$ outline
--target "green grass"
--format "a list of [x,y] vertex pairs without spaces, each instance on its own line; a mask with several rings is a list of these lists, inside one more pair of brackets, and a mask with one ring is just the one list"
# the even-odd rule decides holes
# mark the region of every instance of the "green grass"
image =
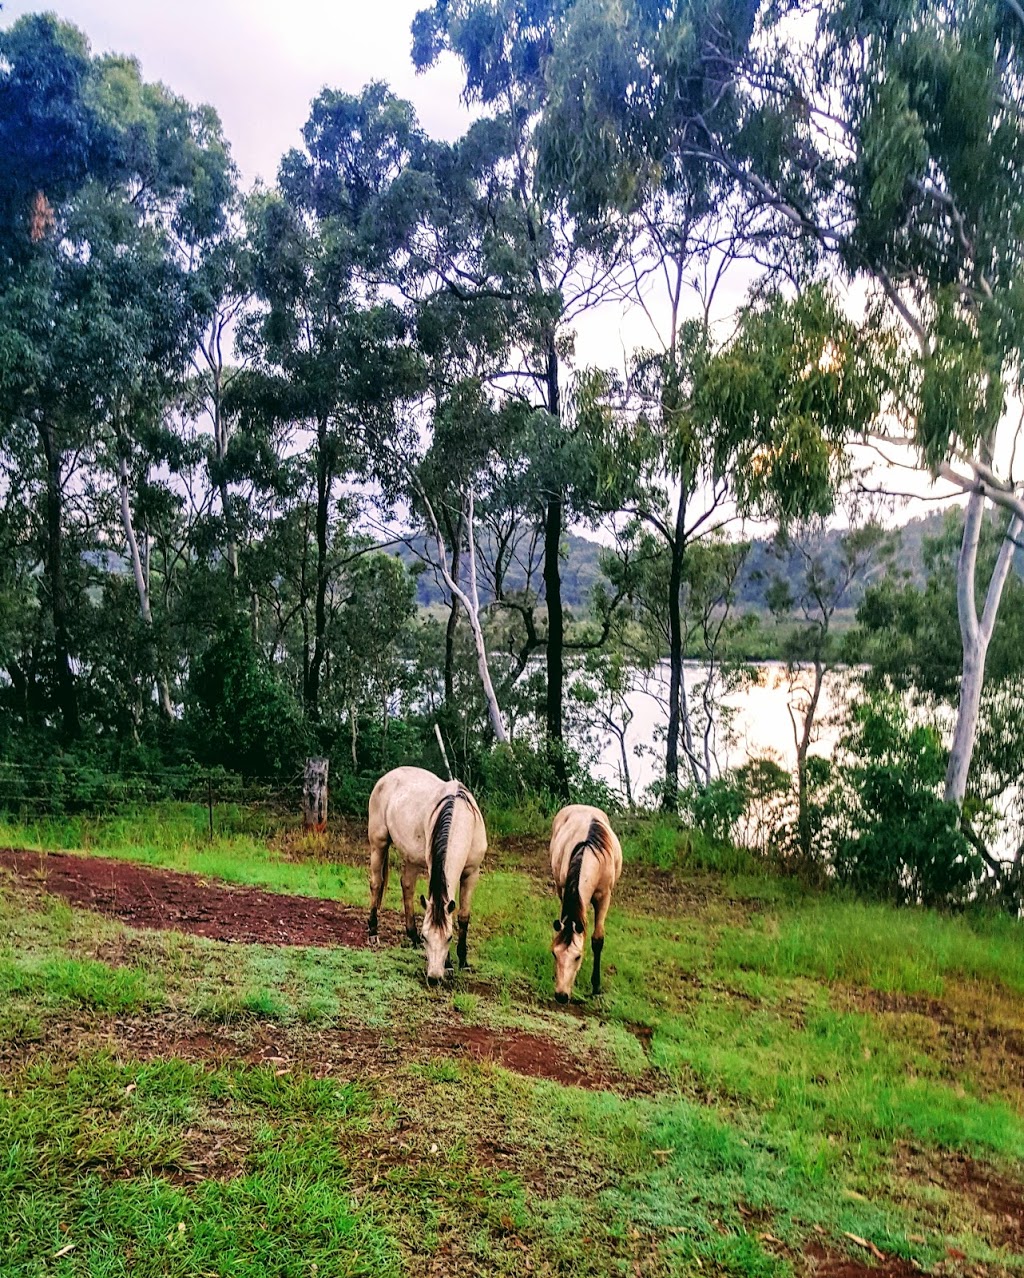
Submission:
[[66,817],[19,822],[0,816],[0,844],[32,849],[80,851],[218,878],[232,883],[365,905],[368,901],[365,870],[341,862],[321,860],[290,860],[259,835],[266,821],[251,822],[234,806],[218,806],[214,839],[210,841],[207,809],[201,805],[169,803],[124,810],[114,815]]
[[786,914],[768,913],[746,928],[728,930],[719,943],[717,961],[777,978],[804,976],[823,980],[855,982],[876,990],[941,995],[948,979],[981,981],[1002,986],[1017,994],[1024,993],[1024,950],[1021,925],[1005,916],[950,917],[923,910],[896,911],[889,907],[822,895],[793,906]]
[[[228,946],[170,933],[130,934],[96,915],[0,893],[0,1039],[29,1054],[7,1074],[0,1110],[0,1276],[38,1274],[421,1274],[433,1263],[474,1274],[583,1274],[692,1275],[785,1278],[811,1239],[838,1253],[852,1248],[849,1234],[933,1268],[953,1249],[993,1274],[1024,1268],[999,1245],[992,1221],[968,1195],[905,1172],[902,1149],[931,1169],[966,1155],[1018,1185],[1024,1178],[1024,1086],[1002,1055],[987,1007],[1019,1026],[1024,964],[1021,927],[1010,920],[951,918],[807,893],[738,861],[730,874],[709,874],[705,853],[663,823],[626,829],[627,877],[609,919],[603,996],[589,999],[589,958],[577,986],[581,1005],[565,1011],[552,1004],[550,938],[554,899],[543,881],[543,854],[506,814],[514,856],[496,842],[477,895],[469,944],[476,973],[442,993],[425,990],[418,952]],[[62,827],[67,845],[251,883],[361,903],[363,870],[286,859],[245,830],[224,831],[211,848],[192,810],[167,811],[164,831],[143,817]],[[584,1091],[430,1051],[431,1033],[463,1024],[545,1035],[549,1053],[620,1076],[623,1094]],[[145,1025],[155,1015],[238,1044],[274,1044],[288,1067],[131,1058],[132,1029],[122,1033],[116,1059],[64,1040],[82,1025]],[[942,1002],[951,1038],[923,1014],[900,1022],[871,1010],[871,991]],[[381,1057],[330,1056],[355,1030],[387,1045]],[[0,842],[46,842],[47,829],[5,829]],[[230,1151],[230,1166],[203,1161],[212,1146]],[[648,884],[645,865],[665,870]]]

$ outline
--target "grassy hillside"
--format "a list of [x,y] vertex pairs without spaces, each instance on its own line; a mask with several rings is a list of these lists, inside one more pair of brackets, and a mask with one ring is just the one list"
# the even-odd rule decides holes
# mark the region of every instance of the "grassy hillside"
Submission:
[[[143,931],[47,895],[37,874],[0,875],[0,1053],[6,1082],[0,1101],[0,1274],[395,1275],[399,1274],[856,1275],[866,1263],[885,1273],[1013,1273],[1024,1267],[1023,952],[1018,924],[895,911],[803,889],[759,874],[739,857],[714,858],[670,826],[643,822],[624,830],[626,868],[607,931],[605,995],[585,999],[588,960],[571,1007],[554,1006],[548,948],[553,904],[546,880],[543,831],[508,813],[491,813],[492,847],[470,930],[471,972],[440,993],[424,988],[422,955],[408,948],[295,948],[208,941],[184,931]],[[194,918],[202,917],[203,883],[216,879],[366,906],[362,830],[341,825],[325,845],[234,812],[209,844],[203,809],[180,806],[118,817],[0,828],[0,844],[57,848],[197,873]],[[387,904],[399,904],[394,874]]]

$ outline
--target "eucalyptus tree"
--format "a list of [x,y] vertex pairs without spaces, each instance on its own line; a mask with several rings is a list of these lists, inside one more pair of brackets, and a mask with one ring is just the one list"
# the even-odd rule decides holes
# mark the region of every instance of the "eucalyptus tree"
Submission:
[[144,622],[151,626],[152,613],[135,533],[128,487],[134,428],[152,420],[184,364],[196,334],[201,305],[190,291],[188,273],[171,253],[171,235],[187,239],[205,233],[217,222],[230,166],[215,114],[207,108],[194,109],[159,86],[145,84],[136,63],[120,57],[93,58],[83,35],[46,17],[22,19],[2,35],[3,161],[17,177],[4,225],[0,290],[6,354],[0,375],[0,411],[8,429],[28,428],[38,442],[37,466],[42,478],[44,581],[52,623],[54,690],[66,737],[79,733],[78,697],[73,669],[72,610],[81,608],[82,560],[63,544],[72,468],[111,462],[119,490],[118,507]]
[[851,607],[853,587],[862,585],[895,547],[871,509],[855,498],[846,505],[850,525],[839,534],[837,548],[830,547],[825,539],[826,523],[820,518],[803,521],[781,533],[773,548],[777,557],[789,565],[788,574],[772,573],[766,592],[766,604],[780,623],[791,627],[783,645],[788,681],[788,708],[797,763],[797,841],[800,854],[808,864],[814,852],[808,774],[810,751],[818,730],[826,677],[844,658],[835,625],[838,609]]
[[[1005,407],[1020,394],[1022,192],[1024,149],[1021,61],[1024,15],[1016,0],[984,0],[938,5],[919,0],[894,0],[868,7],[821,0],[816,4],[765,8],[754,44],[715,42],[711,63],[734,104],[736,128],[727,135],[684,95],[671,99],[671,66],[696,68],[712,45],[700,36],[672,43],[665,11],[629,5],[630,21],[611,26],[620,89],[639,86],[627,129],[617,111],[611,167],[624,169],[640,149],[657,165],[672,157],[714,163],[774,215],[776,236],[797,243],[823,267],[868,286],[867,323],[883,335],[893,370],[887,413],[872,432],[885,460],[908,463],[968,498],[957,574],[962,660],[960,695],[945,791],[948,800],[961,806],[966,791],[986,661],[1024,509],[1019,480],[1013,469],[1019,427],[1005,419]],[[1006,540],[990,572],[982,573],[978,548],[985,507],[1001,510]],[[566,91],[567,111],[583,100]],[[600,114],[586,114],[592,130],[600,126]],[[754,22],[758,7],[749,5],[745,21]]]
[[576,426],[567,410],[565,373],[572,356],[573,324],[583,312],[605,300],[620,261],[617,229],[607,220],[571,218],[564,201],[543,198],[537,184],[537,123],[547,97],[546,65],[562,5],[558,0],[440,0],[418,13],[413,24],[413,59],[419,69],[429,67],[447,50],[461,62],[465,78],[464,98],[481,106],[486,116],[471,128],[468,139],[488,141],[493,155],[493,177],[485,212],[483,273],[448,275],[448,288],[469,298],[497,290],[520,309],[529,321],[518,338],[509,367],[500,373],[504,384],[544,414],[531,462],[532,481],[542,500],[543,570],[547,623],[543,644],[546,666],[545,721],[557,786],[564,790],[567,785],[562,751],[566,632],[561,590],[561,543],[567,519],[591,514],[597,506],[586,475],[577,472],[565,447]]
[[309,439],[314,513],[315,569],[303,610],[311,604],[311,624],[303,658],[303,700],[309,717],[318,719],[328,640],[328,599],[332,572],[332,518],[337,517],[340,482],[371,475],[376,460],[387,454],[402,430],[400,410],[420,386],[420,361],[409,340],[409,325],[403,310],[384,292],[392,246],[381,234],[386,220],[378,215],[390,185],[400,176],[421,144],[411,108],[375,83],[355,97],[326,89],[315,101],[303,132],[305,149],[290,151],[281,162],[277,190],[254,197],[249,209],[249,233],[255,291],[260,305],[244,326],[242,350],[253,366],[233,384],[232,401],[251,418],[286,423]]

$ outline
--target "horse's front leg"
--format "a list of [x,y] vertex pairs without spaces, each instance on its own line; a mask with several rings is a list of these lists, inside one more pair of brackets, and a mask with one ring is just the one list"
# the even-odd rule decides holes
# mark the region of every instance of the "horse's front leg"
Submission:
[[460,969],[468,969],[467,954],[467,943],[472,897],[479,878],[479,867],[464,872],[460,882],[460,894],[458,920],[458,933],[457,954]]
[[421,943],[415,920],[415,890],[418,874],[418,868],[416,864],[410,861],[403,861],[401,878],[406,934],[411,943],[415,946]]
[[604,943],[605,921],[610,905],[611,898],[610,893],[606,893],[600,897],[594,897],[595,925],[592,940],[593,969],[592,976],[592,994],[598,996],[601,992],[601,962]]

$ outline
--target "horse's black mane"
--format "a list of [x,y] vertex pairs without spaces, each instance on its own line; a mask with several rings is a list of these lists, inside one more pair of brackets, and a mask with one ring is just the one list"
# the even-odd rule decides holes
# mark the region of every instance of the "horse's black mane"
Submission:
[[446,906],[447,879],[446,874],[446,857],[451,826],[456,802],[461,799],[471,806],[475,806],[467,790],[461,788],[456,792],[445,796],[434,809],[437,813],[431,836],[431,871],[429,885],[429,894],[435,924],[439,926],[443,923]]
[[563,927],[561,938],[566,945],[572,943],[576,922],[585,926],[585,916],[580,894],[580,876],[584,854],[589,847],[602,855],[608,850],[606,827],[597,819],[593,817],[585,839],[575,845],[570,856],[569,865],[565,883],[563,890],[561,916]]

